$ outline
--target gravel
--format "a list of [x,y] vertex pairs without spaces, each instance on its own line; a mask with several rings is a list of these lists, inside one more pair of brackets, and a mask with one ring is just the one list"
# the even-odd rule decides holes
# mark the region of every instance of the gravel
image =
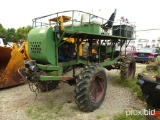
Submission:
[[[35,94],[36,93],[31,92],[27,84],[14,87],[8,89],[4,89],[0,91],[0,119],[3,120],[22,120],[43,119],[48,119],[69,120],[93,120],[97,119],[106,120],[111,120],[112,118],[115,114],[124,112],[126,110],[135,108],[138,109],[145,109],[145,103],[136,98],[135,95],[133,95],[129,89],[116,85],[114,85],[112,81],[113,81],[117,78],[117,74],[120,70],[112,70],[110,71],[106,71],[108,75],[108,80],[107,93],[104,101],[100,108],[94,111],[95,112],[85,113],[80,111],[74,101],[74,86],[69,86],[68,84],[64,83],[60,83],[60,84],[56,90],[44,93],[38,93],[37,98]],[[137,74],[141,69],[145,67],[145,64],[138,64],[137,67]],[[30,110],[33,112],[26,112]]]

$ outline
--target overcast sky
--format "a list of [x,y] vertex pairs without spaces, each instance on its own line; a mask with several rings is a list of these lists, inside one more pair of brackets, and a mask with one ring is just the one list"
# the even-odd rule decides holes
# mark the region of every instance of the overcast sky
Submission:
[[[159,13],[160,9],[160,1],[158,0],[96,0],[45,0],[1,0],[0,13],[0,23],[6,28],[17,28],[29,25],[32,25],[32,19],[41,16],[57,12],[68,10],[80,10],[89,12],[93,11],[97,11],[101,8],[101,14],[108,19],[116,7],[117,9],[116,19],[118,19],[122,16],[129,19],[129,21],[134,22],[135,22],[137,27],[136,28],[137,30],[150,29],[160,28],[160,17]],[[160,34],[160,30],[158,31],[139,32],[136,34],[140,33],[144,33],[148,35],[153,34],[157,35]]]

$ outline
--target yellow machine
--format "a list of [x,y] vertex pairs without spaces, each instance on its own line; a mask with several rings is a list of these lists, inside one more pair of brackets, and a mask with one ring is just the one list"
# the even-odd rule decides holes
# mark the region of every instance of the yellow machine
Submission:
[[[86,41],[83,41],[79,46],[79,56],[87,57],[88,55],[88,46]],[[75,39],[73,38],[63,38],[63,40],[68,41],[66,42],[73,43],[74,44],[75,43]],[[96,53],[95,54],[97,53],[97,49],[94,47],[92,47],[92,53]],[[75,45],[75,51],[77,48],[77,46]]]
[[25,81],[18,73],[18,68],[19,68],[24,65],[24,60],[29,59],[28,52],[27,42],[24,42],[20,48],[19,49],[15,43],[14,43],[12,47],[1,47],[0,45],[0,88],[4,88],[18,85],[26,83],[25,82]]

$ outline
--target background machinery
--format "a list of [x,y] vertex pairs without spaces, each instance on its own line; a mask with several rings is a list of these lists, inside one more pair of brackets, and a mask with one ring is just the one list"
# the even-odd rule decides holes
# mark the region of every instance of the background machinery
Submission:
[[159,104],[160,98],[160,56],[157,56],[157,57],[155,62],[151,64],[146,66],[146,68],[147,72],[143,73],[139,73],[138,76],[137,84],[139,85],[142,91],[142,95],[146,101],[147,105],[147,108],[146,109],[150,110],[154,110],[154,114],[153,112],[152,115],[147,115],[147,119],[150,120],[156,120],[160,119],[160,113],[159,115],[160,106],[160,102]]
[[[116,9],[112,14],[109,20],[103,18],[93,14],[75,10],[70,11],[65,11],[40,17],[33,19],[34,29],[31,30],[28,35],[28,49],[29,55],[32,60],[27,60],[24,62],[24,66],[19,69],[19,73],[28,81],[32,83],[36,86],[43,91],[48,91],[54,89],[58,85],[60,81],[64,81],[71,85],[75,85],[75,100],[80,110],[85,111],[92,111],[98,108],[102,103],[105,97],[107,85],[107,81],[108,77],[105,71],[105,68],[109,70],[114,69],[121,69],[121,79],[124,80],[129,78],[133,78],[135,74],[135,62],[133,56],[126,57],[125,53],[122,57],[121,50],[116,52],[116,47],[117,45],[121,47],[128,42],[126,40],[134,40],[135,27],[133,24],[127,23],[120,24],[120,20],[118,25],[114,25],[114,21],[116,13]],[[75,68],[82,67],[84,68],[80,74],[76,74]],[[72,70],[73,72],[72,76],[65,76],[65,74],[68,70]],[[47,21],[48,19],[48,23],[43,21]]]
[[19,67],[23,66],[25,60],[29,59],[28,52],[27,47],[28,49],[27,42],[24,42],[20,48],[19,49],[16,43],[13,43],[13,45],[8,45],[7,42],[5,42],[4,38],[0,38],[0,44],[1,42],[0,51],[0,82],[0,89],[3,88],[14,86],[26,83],[25,79],[21,78],[23,77],[19,75],[18,70]]

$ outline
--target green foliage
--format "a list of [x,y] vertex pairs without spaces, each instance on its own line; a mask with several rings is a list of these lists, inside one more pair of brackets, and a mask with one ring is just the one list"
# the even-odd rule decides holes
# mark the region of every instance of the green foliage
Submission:
[[142,96],[142,92],[140,88],[136,83],[137,81],[137,76],[135,76],[134,79],[128,79],[124,81],[119,78],[121,77],[118,77],[114,83],[119,85],[123,87],[126,87],[132,90],[133,93],[136,94],[139,99],[144,100],[144,98]]
[[16,36],[16,30],[13,28],[8,28],[7,31],[7,41],[10,42],[16,42],[17,41]]
[[67,103],[61,100],[47,100],[45,101],[40,105],[36,105],[28,107],[25,112],[26,112],[27,116],[31,118],[31,119],[42,120],[42,119],[45,120],[49,120],[58,119],[60,117],[69,117],[73,115],[69,113],[71,112],[65,111],[64,112],[63,108],[66,104]]
[[3,37],[7,35],[7,31],[6,30],[2,25],[1,23],[0,25],[0,37],[2,37],[3,35]]
[[99,120],[106,118],[108,116],[105,114],[100,114],[96,116],[96,119],[101,119]]
[[22,27],[18,28],[16,32],[17,37],[18,41],[19,39],[23,39],[26,40],[27,38],[28,32],[33,28],[30,26],[26,26],[28,27]]
[[157,70],[157,71],[160,76],[160,64],[159,66],[160,60],[160,56],[158,56],[157,59],[157,65],[158,63]]
[[9,42],[16,42],[21,39],[26,40],[27,38],[28,33],[33,27],[32,26],[22,27],[18,28],[17,30],[13,28],[9,28],[6,30],[2,25],[1,23],[0,25],[0,37],[6,37],[8,43]]
[[125,111],[124,113],[118,114],[114,116],[113,117],[114,120],[145,120],[146,118],[146,116],[144,115],[128,115],[127,117]]

